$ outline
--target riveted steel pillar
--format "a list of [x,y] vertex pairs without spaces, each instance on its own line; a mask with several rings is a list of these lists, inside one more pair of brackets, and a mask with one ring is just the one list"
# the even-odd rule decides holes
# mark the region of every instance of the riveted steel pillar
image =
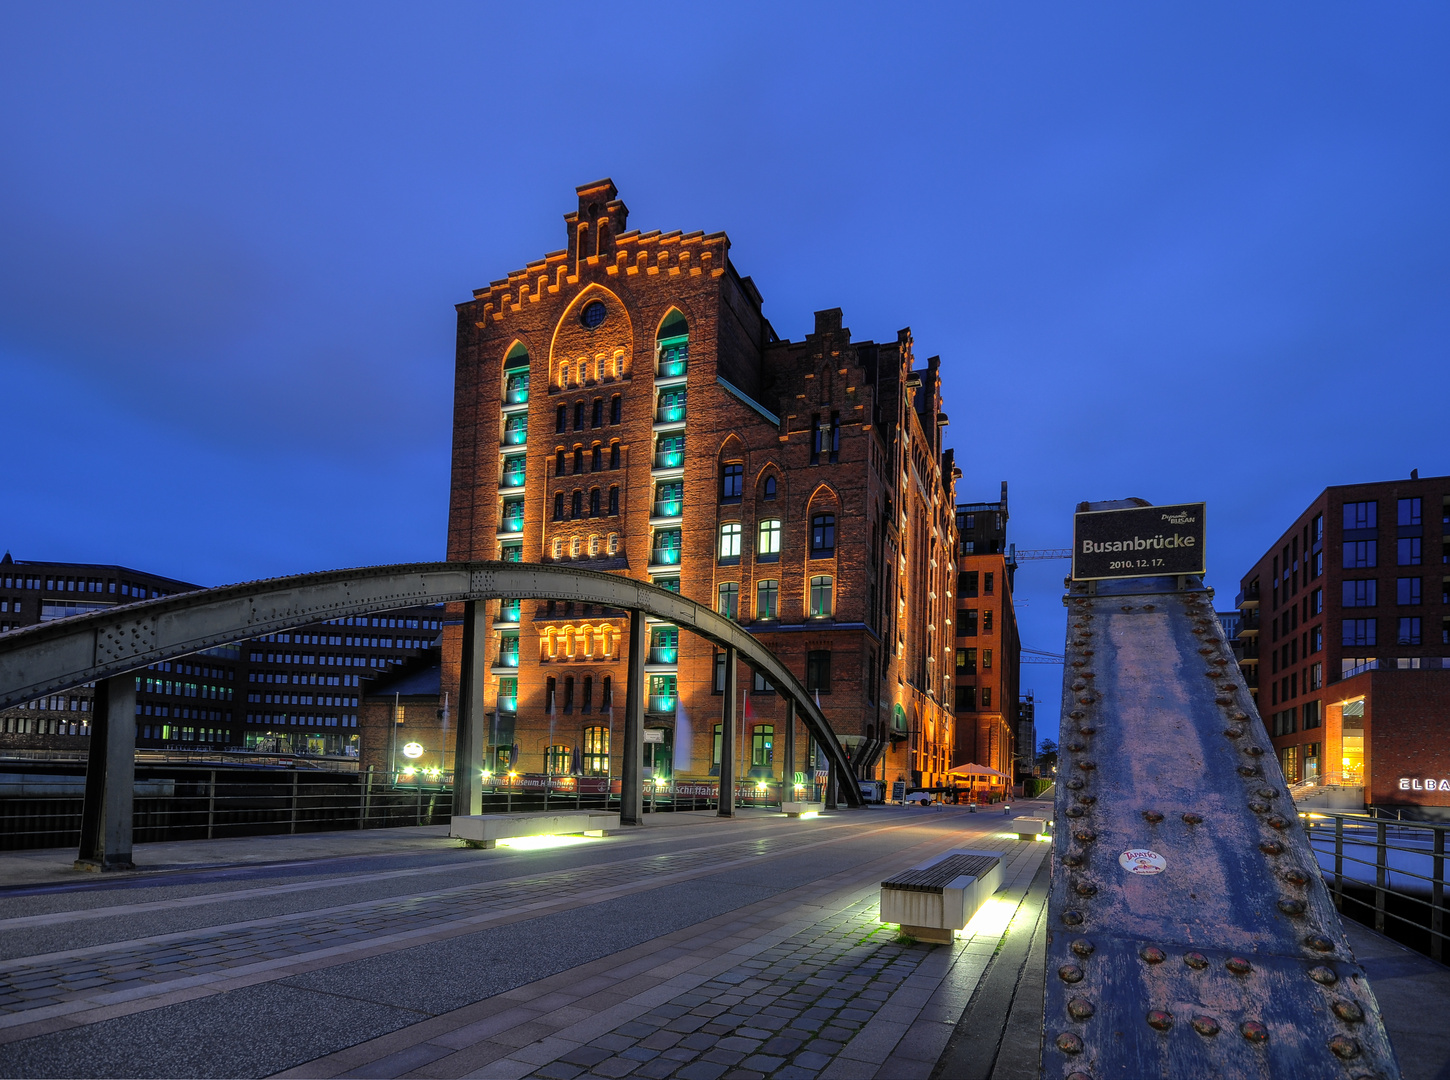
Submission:
[[725,654],[719,782],[718,816],[733,817],[734,791],[735,737],[737,682],[736,670],[738,659],[737,650],[728,647]]
[[647,650],[647,627],[645,611],[634,609],[630,614],[624,725],[621,767],[621,825],[643,825],[643,727],[645,711],[645,686],[644,667]]
[[784,766],[782,772],[781,802],[790,801],[795,799],[794,789],[796,768],[796,707],[793,699],[787,698],[783,747]]
[[482,791],[481,763],[484,747],[485,714],[484,709],[485,684],[487,677],[487,655],[486,610],[484,601],[467,601],[464,610],[457,725],[454,760],[453,816],[475,815],[482,812]]
[[838,792],[838,768],[834,758],[828,758],[828,768],[824,796],[824,804],[826,809],[833,810],[837,808]]
[[134,674],[122,674],[97,682],[93,709],[82,817],[81,840],[76,869],[91,871],[129,870],[134,868],[132,857],[132,818],[134,790],[135,715],[136,701],[135,678]]

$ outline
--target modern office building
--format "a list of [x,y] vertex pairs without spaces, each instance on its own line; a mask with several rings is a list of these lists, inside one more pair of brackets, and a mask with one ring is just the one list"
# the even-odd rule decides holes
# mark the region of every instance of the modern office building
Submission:
[[[441,632],[443,614],[439,608],[422,607],[308,625],[152,665],[137,675],[137,746],[140,750],[213,752],[244,751],[314,756],[357,757],[359,703],[368,681],[432,649]],[[16,561],[8,553],[0,563],[0,608],[6,620],[0,632],[109,607],[196,589],[198,585],[118,566]],[[0,749],[57,750],[78,748],[88,736],[92,688],[84,687],[0,711]]]
[[1329,487],[1312,502],[1242,578],[1239,596],[1241,665],[1289,782],[1316,779],[1363,787],[1365,801],[1382,805],[1450,808],[1450,602],[1450,477],[1413,477],[1407,480]]
[[1016,725],[1020,678],[1020,644],[1012,594],[1016,565],[1010,560],[1007,530],[1009,516],[1007,483],[1002,481],[999,502],[962,503],[955,506],[958,547],[954,627],[956,639],[954,686],[955,737],[952,764],[982,764],[1005,775],[989,786],[1009,787],[1016,773]]
[[[567,247],[493,282],[459,307],[448,558],[551,562],[616,573],[680,592],[738,620],[775,650],[814,693],[864,775],[930,787],[949,768],[952,745],[955,556],[954,465],[944,446],[939,361],[917,364],[909,330],[886,342],[854,340],[837,309],[816,313],[814,331],[795,342],[780,340],[763,313],[761,294],[730,262],[726,234],[627,231],[627,209],[608,180],[578,188],[577,208],[565,216]],[[491,606],[490,749],[485,765],[531,773],[619,774],[609,712],[624,674],[625,613],[522,599]],[[701,777],[717,773],[724,654],[673,626],[656,622],[649,630],[647,744],[654,774]],[[739,775],[810,773],[806,738],[794,763],[778,761],[785,704],[761,678],[743,670]],[[445,634],[443,688],[456,694],[461,630]]]

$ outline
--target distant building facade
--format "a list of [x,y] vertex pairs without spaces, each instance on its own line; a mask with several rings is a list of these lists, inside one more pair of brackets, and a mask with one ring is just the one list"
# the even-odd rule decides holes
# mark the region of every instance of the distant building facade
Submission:
[[[311,624],[154,664],[137,673],[137,749],[198,753],[247,751],[304,756],[356,758],[358,754],[358,711],[366,682],[432,649],[441,633],[443,614],[440,608],[425,607]],[[54,619],[201,588],[195,584],[114,565],[17,561],[7,554],[0,562],[0,633]],[[86,686],[0,711],[0,749],[57,750],[77,748],[88,737],[93,688]]]
[[1315,499],[1242,578],[1239,596],[1241,665],[1289,781],[1331,776],[1364,786],[1368,803],[1450,808],[1450,576],[1450,477],[1405,480],[1329,487]]
[[[836,310],[819,312],[805,341],[781,341],[762,313],[760,293],[729,261],[726,235],[626,231],[627,210],[609,181],[578,188],[578,209],[566,215],[567,247],[480,289],[459,310],[448,558],[559,563],[618,574],[674,590],[738,621],[775,651],[819,700],[862,775],[926,786],[941,782],[952,754],[956,469],[943,440],[939,363],[917,366],[908,330],[888,342],[855,341]],[[490,605],[489,769],[602,776],[620,771],[611,707],[622,706],[624,612],[519,598]],[[671,624],[653,623],[648,641],[646,738],[655,776],[718,775],[724,654]],[[738,775],[810,778],[814,765],[803,733],[795,762],[779,760],[785,704],[763,679],[742,667]],[[461,630],[446,633],[442,687],[456,696]]]
[[981,764],[1006,775],[997,787],[1010,785],[1018,770],[1016,749],[1021,650],[1013,599],[1015,564],[1010,561],[1007,534],[1009,514],[1007,484],[1004,480],[998,502],[960,503],[955,509],[958,544],[955,616],[954,709],[956,724],[953,764]]

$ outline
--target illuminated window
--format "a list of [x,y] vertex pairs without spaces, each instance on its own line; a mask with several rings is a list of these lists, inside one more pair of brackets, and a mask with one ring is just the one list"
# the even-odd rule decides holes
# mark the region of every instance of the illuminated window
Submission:
[[812,557],[828,557],[834,555],[835,541],[835,514],[819,514],[812,517]]
[[589,727],[584,730],[584,774],[592,776],[603,776],[609,773],[610,735],[609,729],[605,727]]
[[722,562],[726,560],[738,560],[740,556],[742,528],[739,522],[721,524],[719,535],[719,557]]
[[757,725],[752,729],[751,738],[751,767],[758,767],[769,766],[773,764],[773,749],[774,725]]
[[718,585],[718,598],[717,611],[722,615],[731,619],[738,619],[739,584],[734,582],[729,582]]
[[773,619],[778,618],[778,580],[774,579],[758,580],[757,588],[756,619]]
[[810,581],[809,601],[810,607],[810,616],[815,617],[828,617],[832,616],[833,588],[833,579],[829,576],[813,576]]
[[782,522],[778,519],[768,519],[760,521],[758,529],[757,558],[762,561],[773,561],[778,560],[781,550],[782,531]]

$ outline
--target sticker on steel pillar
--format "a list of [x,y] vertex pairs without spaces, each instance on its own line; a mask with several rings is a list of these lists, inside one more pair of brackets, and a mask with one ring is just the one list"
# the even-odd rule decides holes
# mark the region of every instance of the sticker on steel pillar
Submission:
[[1146,849],[1130,849],[1121,854],[1118,861],[1125,870],[1138,875],[1156,875],[1166,870],[1166,861],[1163,856],[1154,851]]

